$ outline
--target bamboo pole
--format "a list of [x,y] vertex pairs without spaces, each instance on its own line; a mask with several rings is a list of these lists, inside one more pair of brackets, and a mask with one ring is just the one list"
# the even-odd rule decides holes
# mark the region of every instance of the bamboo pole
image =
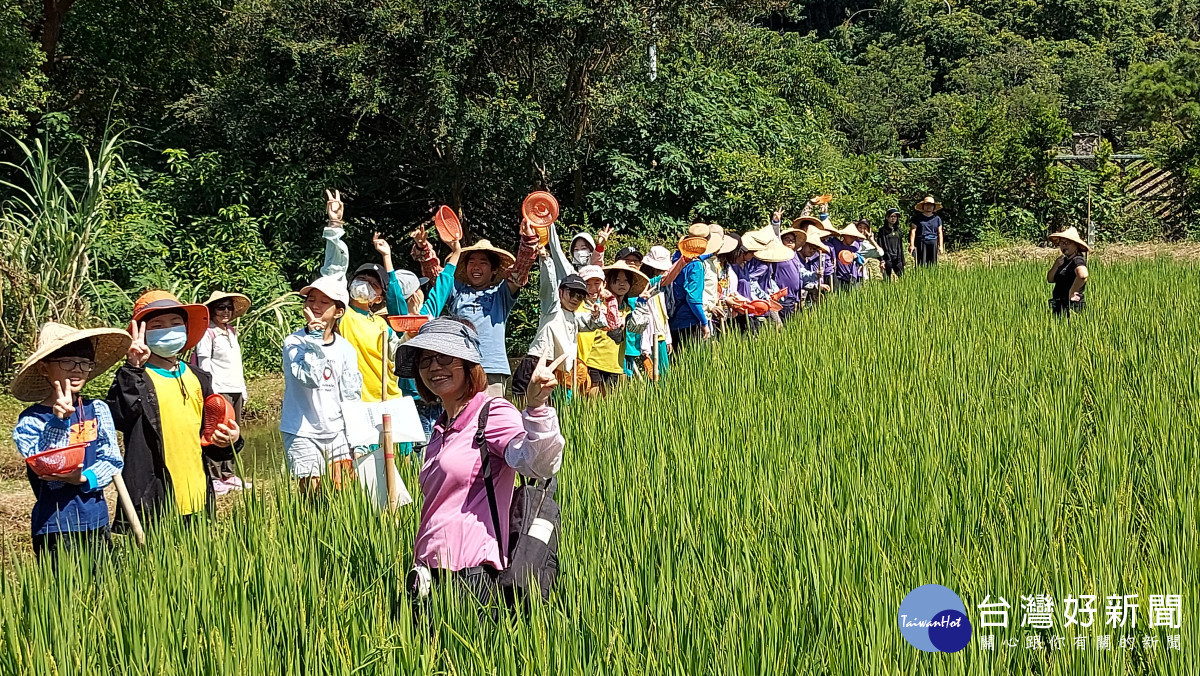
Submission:
[[121,474],[117,473],[113,477],[112,481],[117,491],[118,497],[118,501],[129,523],[134,535],[136,543],[140,547],[145,547],[145,536],[144,531],[129,494]]
[[[381,445],[384,452],[384,465],[389,512],[395,512],[399,504],[400,491],[397,479],[397,472],[394,447],[392,440],[391,415],[384,413],[382,417]],[[382,348],[381,403],[386,403],[388,399],[388,375],[389,353],[390,344],[388,338],[388,328],[385,323],[382,333]]]

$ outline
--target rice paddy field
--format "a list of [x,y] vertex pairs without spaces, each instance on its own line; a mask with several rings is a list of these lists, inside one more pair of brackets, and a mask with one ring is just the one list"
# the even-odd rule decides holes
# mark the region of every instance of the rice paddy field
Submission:
[[[124,542],[101,564],[65,559],[56,572],[25,558],[0,575],[0,674],[853,674],[1200,674],[1200,549],[1197,536],[1200,423],[1200,269],[1160,261],[1093,267],[1087,310],[1064,321],[1048,316],[1044,266],[915,270],[900,283],[866,287],[798,317],[781,333],[729,337],[685,355],[658,388],[633,383],[612,397],[561,410],[569,443],[561,475],[562,573],[555,597],[523,616],[492,619],[450,597],[440,597],[417,619],[402,590],[418,514],[414,506],[383,518],[350,493],[309,505],[287,490],[259,491],[215,524],[162,527],[143,552]],[[924,653],[906,643],[897,625],[898,606],[912,588],[931,583],[948,586],[963,600],[976,634],[960,653]],[[1022,628],[1022,595],[1054,598],[1051,629]],[[1098,596],[1092,627],[1065,626],[1063,598]],[[1106,624],[1106,596],[1137,596],[1136,627]],[[1151,627],[1150,595],[1181,595],[1176,627]],[[982,629],[978,607],[988,597],[1010,603],[1008,627]],[[414,495],[416,467],[402,468]]]

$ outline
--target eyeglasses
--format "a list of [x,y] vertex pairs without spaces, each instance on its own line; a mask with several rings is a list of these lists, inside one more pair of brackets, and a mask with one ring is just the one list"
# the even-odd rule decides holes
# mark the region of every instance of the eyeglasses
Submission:
[[422,355],[417,361],[418,368],[423,369],[427,369],[431,367],[435,359],[439,365],[446,367],[450,366],[459,358],[449,355],[437,353]]
[[215,305],[211,308],[215,311],[228,311],[232,312],[234,308],[233,304],[219,304]]
[[60,369],[68,373],[72,372],[89,373],[95,369],[96,364],[94,361],[80,358],[62,358],[60,359],[49,360],[58,364]]

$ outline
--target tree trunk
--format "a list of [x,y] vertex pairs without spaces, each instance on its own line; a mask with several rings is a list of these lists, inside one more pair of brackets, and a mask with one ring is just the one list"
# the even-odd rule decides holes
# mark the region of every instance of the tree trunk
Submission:
[[76,0],[43,0],[44,8],[41,41],[43,51],[47,57],[41,67],[42,72],[48,74],[54,71],[56,67],[56,51],[63,23],[68,12]]

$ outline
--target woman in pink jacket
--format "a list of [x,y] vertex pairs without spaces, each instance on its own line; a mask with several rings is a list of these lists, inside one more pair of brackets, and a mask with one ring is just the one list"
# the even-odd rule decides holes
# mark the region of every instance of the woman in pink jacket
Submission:
[[505,564],[492,520],[482,470],[481,451],[475,444],[481,409],[489,407],[485,436],[495,487],[500,533],[508,533],[516,474],[541,479],[551,478],[560,468],[564,446],[555,409],[545,404],[557,383],[553,373],[565,357],[552,363],[543,355],[530,380],[524,412],[503,398],[491,398],[486,394],[487,378],[480,364],[479,338],[468,321],[441,317],[425,324],[417,335],[403,345],[397,358],[400,377],[414,377],[423,401],[439,400],[445,413],[436,421],[418,480],[424,499],[414,550],[415,567],[408,580],[416,597],[426,595],[432,585],[452,583],[478,598],[484,605],[498,599],[497,577]]

